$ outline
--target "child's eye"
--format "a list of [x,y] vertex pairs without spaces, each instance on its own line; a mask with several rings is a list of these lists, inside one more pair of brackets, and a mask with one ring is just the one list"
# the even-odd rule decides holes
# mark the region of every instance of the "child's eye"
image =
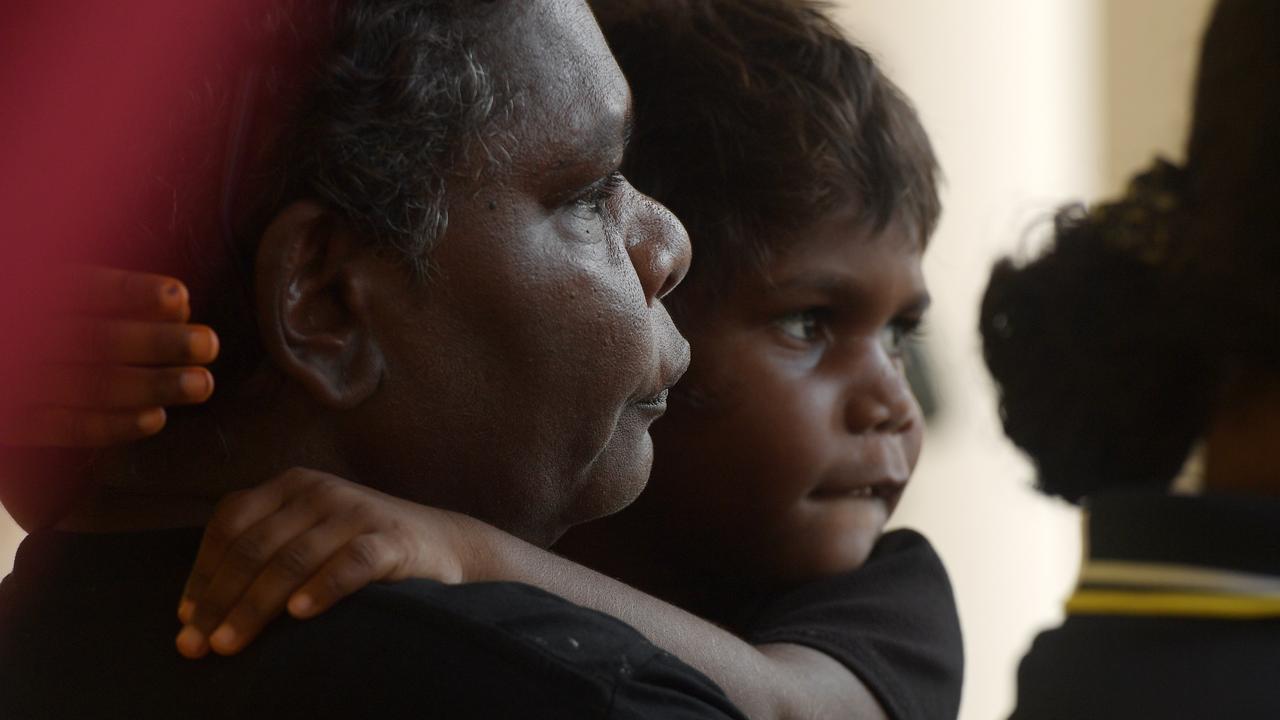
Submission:
[[609,201],[616,196],[625,180],[621,173],[615,171],[609,175],[591,184],[577,197],[573,201],[575,209],[587,215],[587,219],[602,216]]
[[788,314],[778,319],[776,323],[780,330],[788,337],[795,340],[807,343],[815,342],[820,339],[822,324],[821,311],[814,309],[809,309]]
[[881,329],[879,333],[879,340],[882,347],[889,356],[896,358],[904,357],[907,345],[919,335],[920,319],[916,318],[905,318],[895,320]]

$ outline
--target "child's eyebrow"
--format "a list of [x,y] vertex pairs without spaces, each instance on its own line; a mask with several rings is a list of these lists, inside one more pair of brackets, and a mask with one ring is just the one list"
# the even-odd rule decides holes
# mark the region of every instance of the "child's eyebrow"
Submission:
[[[787,292],[802,292],[820,295],[835,303],[850,306],[860,306],[873,299],[874,292],[854,277],[837,274],[807,274],[774,283],[770,286],[776,291]],[[932,299],[928,291],[921,288],[918,292],[908,298],[897,311],[903,314],[923,314],[931,304]]]
[[923,315],[932,304],[932,296],[926,291],[922,291],[911,298],[909,302],[904,304],[904,307],[899,310],[900,314]]

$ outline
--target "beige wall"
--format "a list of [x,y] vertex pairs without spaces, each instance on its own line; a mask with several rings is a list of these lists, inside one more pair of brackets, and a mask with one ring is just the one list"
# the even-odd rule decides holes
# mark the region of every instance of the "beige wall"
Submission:
[[1106,132],[1106,186],[1109,191],[1120,191],[1135,170],[1146,166],[1157,153],[1181,160],[1189,119],[1194,70],[1200,40],[1213,0],[1115,0],[1105,3],[1104,31],[1107,73],[1104,79]]
[[13,556],[16,547],[22,536],[22,532],[6,513],[0,510],[0,576],[7,575],[12,568]]

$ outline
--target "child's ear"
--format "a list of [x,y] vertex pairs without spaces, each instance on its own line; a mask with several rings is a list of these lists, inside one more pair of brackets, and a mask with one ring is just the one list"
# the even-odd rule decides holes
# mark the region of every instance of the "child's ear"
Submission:
[[257,254],[255,291],[261,338],[269,355],[281,370],[304,387],[315,399],[333,408],[348,409],[359,405],[371,396],[381,382],[385,368],[383,354],[369,320],[370,287],[375,280],[369,273],[368,249],[331,211],[315,201],[303,200],[289,205],[276,216],[264,233]]

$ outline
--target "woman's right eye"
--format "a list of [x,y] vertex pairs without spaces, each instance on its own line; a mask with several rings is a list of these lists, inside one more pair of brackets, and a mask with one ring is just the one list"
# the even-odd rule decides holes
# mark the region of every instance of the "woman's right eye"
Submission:
[[598,217],[603,215],[609,201],[616,196],[625,180],[621,173],[616,171],[597,181],[591,185],[581,194],[572,201],[576,209],[592,217]]

